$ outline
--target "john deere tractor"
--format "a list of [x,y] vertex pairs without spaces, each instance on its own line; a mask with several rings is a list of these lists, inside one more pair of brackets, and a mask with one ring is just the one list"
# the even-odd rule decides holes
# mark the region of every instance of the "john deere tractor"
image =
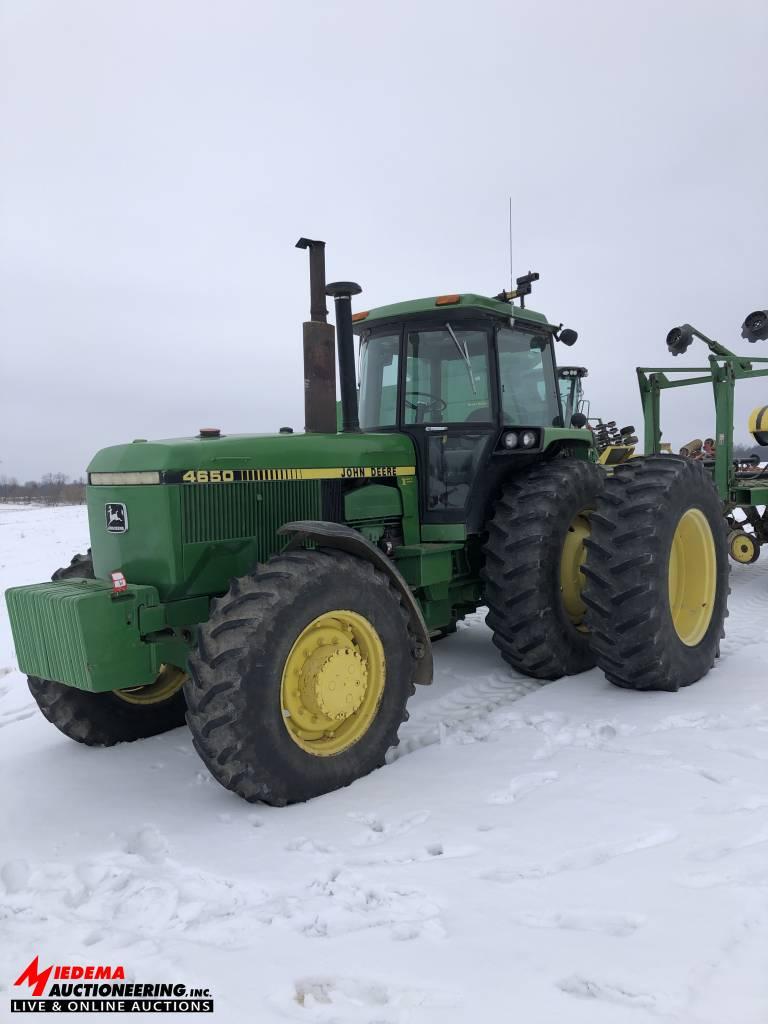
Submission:
[[580,421],[583,416],[583,425],[589,425],[598,457],[598,462],[605,465],[615,465],[632,457],[638,442],[634,426],[629,425],[618,428],[615,421],[603,421],[600,417],[590,417],[590,403],[584,394],[583,381],[588,375],[588,370],[581,366],[559,366],[557,371],[562,412],[565,422],[575,423]]
[[588,375],[588,369],[582,366],[560,365],[557,371],[559,390],[562,412],[565,422],[570,423],[574,414],[583,414],[587,423],[590,415],[590,401],[585,397],[583,381]]
[[[214,428],[177,440],[136,441],[99,451],[87,470],[91,549],[45,583],[12,589],[6,596],[20,665],[43,714],[66,735],[88,745],[105,745],[147,737],[187,723],[199,754],[218,783],[250,800],[282,805],[334,790],[379,767],[396,739],[414,686],[432,682],[432,641],[454,630],[458,620],[484,604],[495,644],[514,671],[548,681],[599,665],[614,684],[635,689],[675,690],[698,680],[714,664],[726,612],[728,559],[721,507],[709,473],[690,459],[659,456],[634,459],[610,471],[598,465],[591,432],[562,416],[554,351],[558,339],[572,344],[576,332],[559,331],[543,315],[514,303],[529,293],[534,274],[494,297],[456,292],[352,313],[350,300],[361,291],[352,281],[325,285],[324,242],[300,239],[310,258],[311,320],[304,324],[305,432],[229,437]],[[335,300],[336,333],[326,321],[326,294]],[[343,422],[336,428],[336,348]],[[355,362],[355,331],[359,340],[359,393]]]

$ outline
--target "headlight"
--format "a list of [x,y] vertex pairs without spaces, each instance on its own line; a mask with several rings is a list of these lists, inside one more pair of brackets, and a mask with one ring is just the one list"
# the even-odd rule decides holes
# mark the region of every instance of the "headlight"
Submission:
[[522,446],[526,448],[530,448],[535,446],[537,442],[537,437],[536,433],[530,430],[525,430],[522,434],[521,438]]
[[138,471],[136,472],[123,472],[103,473],[97,472],[89,474],[89,484],[99,486],[139,485],[146,484],[160,484],[160,473],[156,471]]
[[518,447],[519,441],[518,434],[514,431],[509,431],[503,435],[503,442],[505,448],[512,449]]

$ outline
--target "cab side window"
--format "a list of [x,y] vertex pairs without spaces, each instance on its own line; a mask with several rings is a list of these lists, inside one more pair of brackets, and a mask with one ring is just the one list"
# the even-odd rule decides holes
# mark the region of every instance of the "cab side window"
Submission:
[[558,403],[550,336],[540,333],[502,327],[497,334],[503,423],[509,425],[550,427],[559,415]]
[[398,369],[399,361],[399,333],[363,338],[360,347],[360,373],[359,416],[361,429],[366,430],[395,426],[397,422]]

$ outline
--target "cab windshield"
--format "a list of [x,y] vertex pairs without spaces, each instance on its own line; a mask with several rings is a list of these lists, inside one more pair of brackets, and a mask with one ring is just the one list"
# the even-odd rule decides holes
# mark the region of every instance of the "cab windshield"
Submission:
[[570,424],[572,415],[577,412],[581,412],[581,402],[579,396],[579,378],[575,376],[559,376],[559,386],[561,403],[563,411],[564,421],[566,424]]
[[406,366],[404,398],[404,423],[409,424],[432,424],[478,422],[493,422],[490,394],[489,338],[487,330],[463,328],[446,323],[445,328],[408,331],[406,338]]
[[559,377],[558,381],[561,404],[563,411],[565,422],[570,422],[570,417],[575,410],[575,379],[571,377]]
[[[401,333],[398,327],[365,335],[360,342],[360,379],[359,414],[361,429],[368,431],[395,427],[398,422],[398,392],[401,358],[405,359],[404,388],[400,403],[403,424],[493,424],[497,422],[494,410],[491,367],[491,328],[469,327],[447,321],[442,325],[413,330],[406,328],[401,356]],[[501,326],[496,333],[501,414],[504,425],[551,426],[560,415],[550,334]]]

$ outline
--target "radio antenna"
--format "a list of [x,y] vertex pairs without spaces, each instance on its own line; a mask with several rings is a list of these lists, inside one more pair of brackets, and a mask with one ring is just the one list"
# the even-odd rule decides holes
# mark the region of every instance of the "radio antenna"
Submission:
[[510,194],[509,199],[509,252],[510,274],[510,290],[513,291],[515,283],[513,269],[513,245],[512,222],[512,198]]

